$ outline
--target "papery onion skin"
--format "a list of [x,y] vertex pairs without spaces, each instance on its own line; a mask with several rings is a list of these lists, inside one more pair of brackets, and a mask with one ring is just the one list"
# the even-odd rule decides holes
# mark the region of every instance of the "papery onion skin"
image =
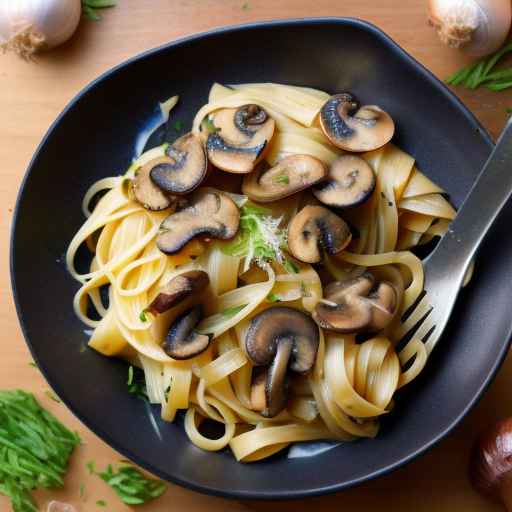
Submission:
[[465,53],[474,57],[479,57],[487,55],[495,51],[501,47],[507,37],[511,23],[511,0],[429,0],[429,23],[434,26],[442,42],[451,47],[460,49]]
[[77,28],[81,15],[81,0],[18,0],[14,1],[0,1],[0,49],[14,52],[26,59],[30,59],[34,53],[46,49],[50,49],[61,44],[70,38]]
[[[471,482],[475,489],[484,494],[498,498],[503,498],[504,493],[501,487],[505,483],[504,480],[507,475],[512,469],[512,417],[499,422],[495,425],[487,430],[481,433],[474,445],[471,455],[469,470],[469,474]],[[510,478],[507,478],[507,485]]]

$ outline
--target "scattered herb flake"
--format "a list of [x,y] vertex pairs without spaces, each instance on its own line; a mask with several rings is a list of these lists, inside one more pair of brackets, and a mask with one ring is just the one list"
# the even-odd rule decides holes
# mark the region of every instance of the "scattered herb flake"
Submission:
[[142,311],[141,312],[139,316],[140,321],[145,322],[147,321],[147,319],[145,311],[144,310]]
[[290,182],[288,175],[284,174],[279,174],[281,175],[274,176],[272,179],[275,183],[288,185]]
[[285,269],[288,273],[293,274],[293,273],[297,274],[301,271],[300,270],[294,262],[288,258],[284,261],[283,265]]
[[90,475],[92,475],[96,473],[95,469],[95,465],[94,461],[90,461],[86,463],[86,467]]
[[81,483],[79,489],[79,495],[80,499],[85,500],[85,484],[83,483]]
[[280,302],[281,300],[278,295],[277,295],[273,293],[269,293],[267,296],[267,300],[270,302]]
[[87,348],[87,344],[83,342],[82,342],[80,346],[80,353],[82,353],[86,352]]
[[183,130],[183,126],[184,126],[183,122],[181,120],[177,120],[174,124],[174,127],[175,131],[180,132]]
[[98,500],[97,502],[96,500],[96,505],[100,507],[106,507],[107,505],[107,503],[103,500]]
[[511,114],[512,112],[512,108],[509,107],[505,109],[505,112],[509,114]]
[[128,386],[132,385],[133,381],[133,367],[131,364],[128,369],[128,377],[127,384]]
[[29,366],[33,367],[34,368],[38,368],[38,367],[35,362],[31,361],[30,363],[29,361]]
[[112,465],[108,465],[104,471],[98,474],[102,480],[112,487],[123,503],[130,505],[140,505],[148,502],[162,495],[167,490],[167,486],[164,482],[154,479],[148,478],[136,468],[129,464],[122,464],[115,470]]
[[251,7],[249,2],[245,2],[242,6],[242,10],[244,10],[245,11],[250,10]]
[[221,314],[226,318],[230,318],[234,316],[247,306],[247,304],[243,304],[245,305],[236,306],[227,308],[223,310]]
[[128,392],[143,400],[147,402],[148,400],[147,391],[144,378],[143,372],[131,366],[128,369],[128,378],[127,380]]
[[217,128],[209,117],[205,117],[205,118],[202,123],[202,128],[205,132],[209,134],[213,134],[219,132],[221,128]]
[[47,397],[54,401],[58,403],[61,403],[61,401],[58,397],[54,392],[50,390],[46,390],[45,393]]

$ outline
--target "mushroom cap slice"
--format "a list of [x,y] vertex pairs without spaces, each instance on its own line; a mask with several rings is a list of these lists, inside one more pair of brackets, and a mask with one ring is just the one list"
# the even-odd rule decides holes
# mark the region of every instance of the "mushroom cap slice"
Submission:
[[377,106],[373,105],[362,106],[351,93],[340,93],[329,98],[320,111],[320,123],[322,130],[331,143],[340,148],[348,151],[359,152],[375,150],[390,141],[394,133],[394,122],[388,114]]
[[343,333],[374,332],[382,330],[390,323],[397,311],[400,301],[398,290],[390,283],[386,281],[380,282],[376,288],[375,276],[366,272],[359,277],[331,283],[325,289],[325,300],[320,302],[316,306],[312,316],[316,323],[324,329]]
[[231,173],[250,173],[261,158],[275,130],[275,122],[262,107],[254,104],[249,104],[236,108],[228,108],[220,110],[214,114],[213,123],[218,131],[209,135],[206,142],[206,149],[210,162],[218,168]]
[[208,348],[210,341],[210,336],[197,333],[194,329],[203,316],[202,305],[197,305],[178,316],[172,325],[168,333],[163,346],[166,353],[174,359],[180,360],[189,359],[201,353]]
[[318,348],[319,338],[318,328],[309,316],[301,311],[292,308],[276,306],[269,308],[258,314],[252,319],[245,337],[246,352],[255,366],[266,366],[272,363],[275,358],[278,346],[283,340],[291,340],[293,347],[290,357],[289,366],[292,371],[300,373],[308,372],[314,364]]
[[348,208],[358,206],[365,202],[370,197],[374,190],[376,185],[376,180],[374,172],[368,163],[363,159],[355,155],[347,155],[341,156],[334,161],[330,167],[327,180],[313,188],[313,193],[318,200],[327,205],[338,208]]
[[371,331],[379,331],[385,328],[391,321],[395,315],[399,305],[400,300],[398,289],[389,282],[383,281],[378,285],[377,289],[368,296],[372,304],[372,319],[368,328]]
[[165,157],[160,157],[150,161],[135,171],[135,175],[132,181],[132,189],[135,199],[147,209],[154,211],[159,211],[174,206],[176,202],[176,198],[166,193],[153,183],[150,177],[150,171],[157,165],[168,159]]
[[309,155],[305,155],[298,154],[288,156],[283,159],[273,167],[267,170],[257,170],[249,174],[244,178],[242,186],[242,192],[252,200],[258,202],[270,202],[290,196],[322,180],[328,175],[328,171],[325,165],[318,159]]
[[198,187],[205,177],[207,172],[208,162],[202,142],[195,134],[188,133],[178,139],[166,149],[166,156],[155,160],[156,164],[152,168],[150,172],[151,180],[162,190],[170,193],[179,194],[186,194]]
[[309,316],[298,310],[286,307],[272,307],[256,315],[251,322],[245,338],[246,352],[255,366],[267,366],[266,370],[256,374],[251,387],[251,402],[254,409],[261,411],[264,416],[271,417],[275,416],[285,407],[287,399],[287,370],[302,373],[309,372],[315,363],[319,341],[318,328]]
[[207,287],[209,283],[209,277],[206,272],[199,270],[193,270],[182,273],[176,276],[164,285],[160,292],[147,308],[155,314],[162,313],[170,309],[196,293]]
[[238,232],[240,216],[238,208],[231,198],[225,194],[215,189],[206,187],[198,190],[192,197],[190,205],[184,209],[170,215],[163,221],[157,239],[157,247],[166,254],[175,254],[194,237],[202,235],[220,239],[230,239]]
[[291,254],[301,261],[308,263],[317,263],[321,261],[324,251],[330,254],[335,254],[341,251],[350,243],[352,236],[349,228],[344,220],[327,209],[321,206],[314,206],[310,205],[303,208],[291,221],[288,227],[288,246]]

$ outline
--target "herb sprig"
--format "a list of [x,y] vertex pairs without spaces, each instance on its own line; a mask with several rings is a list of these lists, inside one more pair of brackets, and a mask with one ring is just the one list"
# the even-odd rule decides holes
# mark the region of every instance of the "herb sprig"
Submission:
[[456,86],[460,85],[470,89],[474,89],[483,86],[493,91],[500,91],[512,87],[512,68],[508,68],[496,70],[496,66],[503,57],[512,51],[512,43],[509,43],[492,55],[479,60],[471,65],[461,69],[447,79],[446,83]]
[[162,481],[148,478],[137,469],[131,465],[122,463],[116,470],[109,464],[105,470],[96,474],[112,488],[124,503],[128,505],[142,505],[162,495],[167,490],[167,485]]
[[97,12],[98,9],[113,7],[117,5],[117,0],[82,0],[82,10],[84,15],[89,19],[93,21],[97,21],[101,19],[101,18]]

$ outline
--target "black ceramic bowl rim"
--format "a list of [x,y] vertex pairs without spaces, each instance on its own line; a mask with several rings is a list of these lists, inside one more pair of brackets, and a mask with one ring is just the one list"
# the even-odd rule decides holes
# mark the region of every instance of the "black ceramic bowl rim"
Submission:
[[[419,72],[424,80],[436,87],[465,117],[468,123],[479,132],[484,142],[492,149],[493,143],[489,134],[459,99],[430,72],[412,57],[388,36],[374,25],[356,18],[338,17],[319,17],[266,21],[228,26],[182,38],[147,51],[127,60],[105,72],[80,91],[68,104],[47,131],[30,162],[19,189],[11,227],[10,260],[11,283],[17,313],[25,340],[33,356],[47,381],[53,386],[50,373],[37,359],[25,325],[18,297],[14,275],[14,245],[20,201],[28,178],[39,155],[53,131],[70,109],[89,91],[100,85],[104,79],[113,75],[125,67],[151,56],[191,42],[209,38],[210,36],[239,31],[247,31],[264,27],[277,26],[285,28],[290,26],[332,24],[349,24],[357,28],[370,33],[382,41],[388,49],[396,54]],[[247,491],[235,491],[214,489],[174,476],[164,475],[148,462],[141,460],[100,428],[92,425],[62,394],[64,403],[81,422],[112,447],[149,471],[178,485],[207,494],[239,499],[295,499],[332,493],[359,484],[390,472],[411,461],[438,443],[454,429],[475,405],[488,387],[504,359],[509,347],[512,334],[512,322],[508,331],[507,341],[503,344],[489,373],[476,393],[458,416],[454,418],[448,426],[416,450],[383,468],[371,472],[364,476],[337,484],[285,493],[266,493]]]

